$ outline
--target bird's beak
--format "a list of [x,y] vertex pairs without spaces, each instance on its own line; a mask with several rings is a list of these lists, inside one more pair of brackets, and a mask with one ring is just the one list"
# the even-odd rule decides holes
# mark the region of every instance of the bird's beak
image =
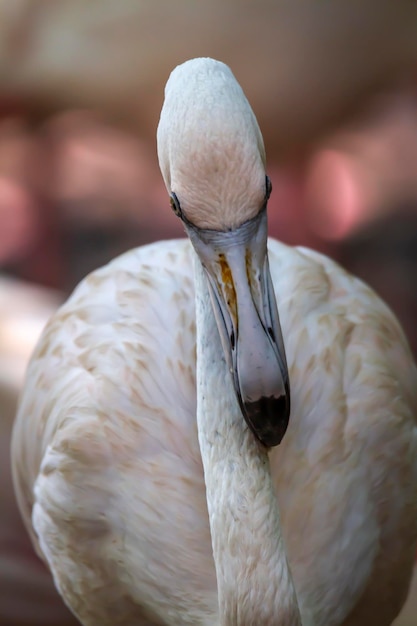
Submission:
[[265,446],[274,446],[280,443],[286,431],[289,419],[290,407],[289,379],[284,346],[275,296],[269,269],[267,250],[267,216],[265,208],[254,218],[233,230],[222,232],[197,228],[189,223],[185,223],[188,234],[206,272],[212,304],[226,359],[232,375],[235,391],[244,417],[250,429]]

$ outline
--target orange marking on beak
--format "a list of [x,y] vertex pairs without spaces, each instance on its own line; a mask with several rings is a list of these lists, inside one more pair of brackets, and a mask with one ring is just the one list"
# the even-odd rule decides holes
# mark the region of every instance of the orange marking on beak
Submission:
[[237,326],[237,308],[236,293],[232,273],[228,264],[225,258],[224,254],[219,254],[219,262],[221,270],[222,285],[226,303],[229,308],[232,315]]

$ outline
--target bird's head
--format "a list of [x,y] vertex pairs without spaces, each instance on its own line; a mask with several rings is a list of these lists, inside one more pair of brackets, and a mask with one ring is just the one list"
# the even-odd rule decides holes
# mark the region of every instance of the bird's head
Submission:
[[265,201],[265,154],[263,140],[257,121],[243,92],[229,68],[225,64],[206,58],[190,60],[179,66],[172,72],[165,89],[165,99],[158,128],[158,153],[161,170],[167,189],[179,198],[183,215],[197,227],[225,231],[232,229],[256,215]]
[[289,421],[290,403],[288,372],[276,301],[268,264],[266,204],[272,188],[265,172],[265,154],[262,136],[254,114],[241,88],[228,67],[223,63],[207,58],[189,60],[172,71],[165,90],[165,98],[157,133],[159,162],[174,212],[180,217],[206,273],[213,308],[226,359],[232,374],[235,391],[245,420],[258,439],[267,446],[278,445],[285,433]]

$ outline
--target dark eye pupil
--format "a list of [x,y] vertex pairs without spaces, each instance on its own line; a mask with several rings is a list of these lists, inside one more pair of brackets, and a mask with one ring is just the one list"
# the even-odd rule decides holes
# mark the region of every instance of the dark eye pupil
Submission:
[[171,193],[170,197],[170,201],[171,207],[173,211],[178,217],[182,217],[182,212],[178,198],[175,193]]
[[267,175],[266,177],[266,200],[268,200],[271,194],[272,190],[272,184],[270,179]]

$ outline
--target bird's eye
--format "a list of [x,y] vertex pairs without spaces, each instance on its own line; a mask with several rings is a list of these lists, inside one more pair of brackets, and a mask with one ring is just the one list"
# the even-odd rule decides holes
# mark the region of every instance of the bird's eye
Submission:
[[179,200],[175,193],[171,193],[170,197],[170,201],[171,207],[176,216],[182,218],[182,212]]
[[266,200],[268,200],[271,194],[272,190],[272,184],[270,179],[267,175],[266,177]]

